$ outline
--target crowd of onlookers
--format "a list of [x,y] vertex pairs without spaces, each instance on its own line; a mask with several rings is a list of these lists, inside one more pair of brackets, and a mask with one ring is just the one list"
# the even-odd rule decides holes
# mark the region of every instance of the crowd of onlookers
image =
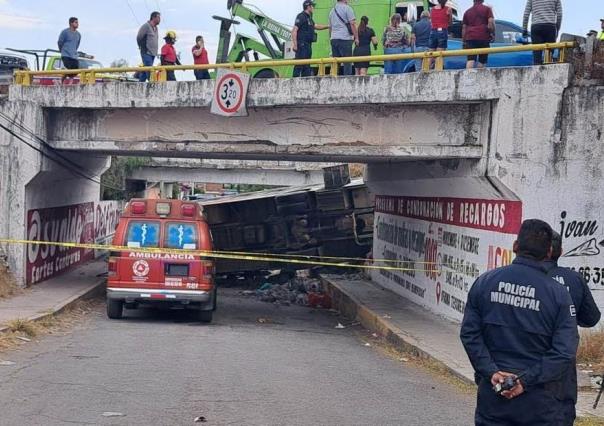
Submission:
[[[292,44],[296,59],[312,59],[312,44],[317,41],[317,31],[329,29],[332,57],[364,57],[354,64],[354,74],[366,75],[370,66],[371,46],[377,49],[381,40],[385,54],[394,54],[444,50],[448,49],[449,29],[455,15],[448,0],[438,0],[430,10],[424,10],[415,22],[409,23],[407,15],[393,14],[379,41],[375,30],[371,27],[367,16],[362,16],[358,25],[354,11],[347,0],[338,0],[330,12],[327,25],[314,23],[313,16],[315,4],[314,0],[304,0],[302,12],[297,16],[292,32]],[[534,44],[556,42],[561,27],[563,14],[561,0],[527,0],[523,20],[523,37],[528,38],[530,21],[530,36]],[[181,65],[174,46],[178,37],[174,31],[168,31],[164,38],[165,44],[159,49],[159,26],[162,18],[159,12],[152,12],[149,20],[141,26],[136,38],[141,57],[141,66],[153,66],[158,58],[161,65]],[[464,49],[488,48],[495,39],[496,33],[495,19],[492,8],[484,4],[484,0],[474,0],[473,6],[464,13],[462,21],[462,39]],[[66,69],[77,69],[81,36],[78,30],[78,19],[73,17],[69,19],[69,27],[61,32],[58,42],[63,64]],[[210,64],[203,37],[199,34],[191,51],[195,65]],[[470,54],[467,58],[467,68],[485,67],[488,61],[488,54]],[[387,60],[384,64],[384,73],[389,74],[403,73],[406,61]],[[294,77],[310,76],[313,72],[310,65],[299,65],[294,67]],[[210,79],[208,70],[195,70],[196,80]],[[353,63],[345,63],[339,74],[353,75]],[[543,64],[543,52],[534,51],[534,64]],[[140,72],[135,75],[142,83],[150,78],[149,72]],[[416,71],[422,70],[422,59],[414,61]],[[596,35],[604,42],[604,18],[601,22],[603,31]],[[167,73],[167,80],[175,80],[174,70]]]
[[[375,30],[369,26],[369,20],[367,16],[362,17],[358,26],[353,8],[348,4],[348,0],[338,0],[329,15],[329,25],[316,25],[312,18],[315,5],[314,0],[305,0],[303,4],[303,12],[297,17],[293,33],[297,59],[309,59],[312,54],[312,43],[316,40],[315,31],[328,28],[330,32],[332,57],[371,56],[371,44],[377,50],[378,44]],[[406,15],[393,14],[383,32],[381,40],[385,54],[394,54],[429,51],[440,51],[448,49],[449,27],[453,23],[454,15],[449,0],[437,0],[436,4],[428,11],[423,11],[417,21],[411,26]],[[536,44],[556,42],[562,22],[562,7],[561,0],[527,0],[523,21],[524,37],[528,37],[528,25],[531,18],[531,31],[532,43]],[[464,49],[473,49],[488,48],[495,39],[496,33],[495,19],[492,8],[484,4],[484,0],[474,0],[473,6],[464,13],[462,23],[462,39]],[[484,67],[488,61],[488,54],[469,54],[467,60],[467,68]],[[386,74],[402,73],[406,62],[402,61],[385,61],[384,70]],[[355,62],[355,71],[357,75],[366,75],[369,65],[368,61]],[[297,68],[294,76],[310,76],[310,67],[302,66]],[[534,64],[543,64],[543,53],[537,50],[534,54]],[[352,75],[352,64],[348,64],[343,67],[342,74]],[[421,60],[416,60],[415,70],[421,70]]]
[[[171,30],[166,32],[163,46],[159,49],[159,25],[161,21],[161,14],[155,11],[150,14],[150,19],[140,27],[136,39],[141,57],[141,66],[153,66],[158,57],[161,65],[181,65],[179,57],[174,46],[177,40],[176,32]],[[81,40],[81,35],[78,30],[79,22],[75,16],[69,19],[69,27],[62,31],[58,40],[58,46],[63,64],[66,69],[79,69],[79,48]],[[196,39],[191,51],[193,59],[195,65],[206,65],[210,63],[203,36],[199,35]],[[206,70],[195,70],[194,73],[197,80],[210,79],[210,73]],[[139,72],[134,75],[141,82],[147,81],[150,77],[150,72]],[[176,81],[174,71],[167,71],[167,81]],[[69,76],[63,76],[63,80],[70,78]]]

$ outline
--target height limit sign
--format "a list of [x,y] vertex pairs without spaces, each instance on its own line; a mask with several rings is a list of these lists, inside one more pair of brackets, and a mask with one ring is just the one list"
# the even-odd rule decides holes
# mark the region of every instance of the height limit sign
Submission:
[[250,78],[249,74],[242,73],[223,69],[219,69],[217,73],[216,82],[211,108],[211,113],[223,116],[231,117],[236,116],[247,116],[247,95]]

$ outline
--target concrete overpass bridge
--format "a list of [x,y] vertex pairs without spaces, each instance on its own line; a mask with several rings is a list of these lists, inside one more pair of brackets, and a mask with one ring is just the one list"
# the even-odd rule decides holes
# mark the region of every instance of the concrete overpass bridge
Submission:
[[[184,82],[157,84],[115,84],[63,87],[11,87],[9,98],[0,102],[0,123],[44,153],[38,152],[4,129],[0,133],[0,236],[18,239],[35,234],[40,224],[30,221],[36,211],[98,200],[98,183],[93,182],[106,165],[108,155],[120,155],[256,161],[356,162],[367,164],[367,183],[377,196],[374,253],[375,259],[396,259],[418,265],[426,260],[441,261],[447,264],[439,274],[419,272],[404,274],[374,272],[373,280],[436,312],[458,321],[465,297],[477,273],[511,261],[511,244],[521,219],[540,216],[562,232],[568,254],[563,263],[585,271],[601,270],[604,260],[602,174],[604,115],[604,87],[601,81],[576,80],[572,65],[563,64],[538,67],[451,71],[419,74],[350,78],[322,78],[255,80],[250,84],[249,117],[225,119],[209,114],[213,82]],[[31,260],[24,246],[5,246],[12,268],[25,281]],[[59,153],[87,173],[83,176],[49,158]],[[599,291],[604,280],[590,274],[590,286]],[[54,216],[46,210],[40,216]]]

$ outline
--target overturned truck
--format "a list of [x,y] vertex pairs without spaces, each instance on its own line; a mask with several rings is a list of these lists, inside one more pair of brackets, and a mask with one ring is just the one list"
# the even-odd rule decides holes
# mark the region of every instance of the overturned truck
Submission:
[[[364,258],[371,249],[373,234],[374,198],[362,181],[351,181],[347,176],[347,169],[336,168],[325,172],[326,184],[276,189],[199,202],[211,229],[215,250],[251,254],[296,256],[345,257]],[[273,269],[292,270],[307,268],[309,265],[265,261],[218,259],[216,267],[218,275],[252,274]]]

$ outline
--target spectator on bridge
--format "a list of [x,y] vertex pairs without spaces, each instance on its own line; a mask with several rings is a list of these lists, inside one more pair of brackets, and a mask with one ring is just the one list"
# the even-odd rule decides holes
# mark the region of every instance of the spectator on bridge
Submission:
[[[292,48],[295,53],[295,60],[312,59],[312,45],[316,40],[316,30],[324,30],[329,29],[329,25],[315,24],[313,17],[314,8],[316,4],[311,0],[305,0],[303,3],[303,12],[297,15],[295,24],[292,30]],[[312,70],[310,65],[295,65],[293,73],[293,77],[307,77],[312,75]]]
[[[168,31],[164,37],[165,43],[161,50],[161,65],[166,65],[170,66],[177,65],[181,65],[176,52],[174,45],[176,41],[176,33],[173,31]],[[175,74],[176,73],[172,70],[167,71],[167,81],[176,81]]]
[[[196,38],[196,43],[192,49],[192,53],[195,65],[208,65],[209,63],[208,53],[205,47],[204,39],[200,34]],[[210,75],[208,69],[195,69],[194,73],[196,80],[206,80],[210,79]]]
[[[352,57],[352,47],[353,41],[358,46],[359,42],[355,15],[353,10],[348,4],[348,0],[338,0],[331,12],[329,16],[329,22],[332,56],[335,57]],[[345,63],[343,66],[343,75],[352,75],[352,63]]]
[[431,51],[440,51],[447,50],[448,46],[448,30],[449,26],[452,22],[453,17],[452,13],[452,9],[447,6],[448,0],[438,0],[438,4],[431,9],[431,20],[432,28],[429,43],[429,47]]
[[[390,20],[390,25],[384,29],[382,40],[384,47],[384,52],[386,55],[395,54],[401,54],[406,52],[406,50],[409,46],[409,41],[405,32],[401,26],[401,14],[395,13]],[[398,74],[403,72],[404,61],[400,60],[391,60],[387,61],[384,61],[384,74]]]
[[[483,4],[485,0],[474,0],[474,5],[465,12],[463,19],[462,34],[462,38],[464,45],[464,49],[477,49],[490,47],[490,42],[494,40],[495,36],[495,22],[493,12],[491,8]],[[488,60],[488,54],[482,54],[480,55],[469,55],[467,59],[467,69],[473,69],[478,56],[478,68],[484,68]]]
[[[158,27],[161,21],[161,16],[159,12],[155,11],[151,13],[150,20],[141,26],[137,35],[137,42],[141,55],[143,66],[153,66],[155,59],[157,55],[159,46]],[[140,72],[139,81],[144,82],[149,79],[150,73],[148,72]]]
[[598,40],[603,41],[604,41],[604,18],[600,19],[601,26],[601,30],[599,34],[598,35]]
[[[362,56],[371,56],[371,43],[377,50],[378,40],[374,30],[368,26],[369,20],[368,16],[363,16],[358,28],[359,44],[354,50],[353,56],[357,57]],[[355,72],[357,76],[364,76],[368,74],[369,62],[357,62],[355,65]]]
[[[78,30],[79,26],[78,18],[72,16],[69,20],[69,27],[63,30],[60,34],[58,41],[58,48],[60,52],[62,61],[64,68],[70,70],[79,68],[79,58],[78,51],[81,40],[81,35]],[[76,75],[63,75],[61,80],[62,84],[68,77],[71,82],[71,79]]]
[[[531,34],[532,44],[555,43],[562,25],[563,12],[561,0],[527,0],[523,20],[524,38],[528,37],[528,30],[529,18],[531,18]],[[534,51],[534,64],[539,65],[543,64],[543,51]]]
[[[416,53],[428,51],[429,47],[429,43],[431,30],[430,11],[423,11],[420,17],[420,20],[416,22],[412,29],[411,42],[412,51]],[[419,72],[422,68],[422,59],[415,60],[415,71]]]

